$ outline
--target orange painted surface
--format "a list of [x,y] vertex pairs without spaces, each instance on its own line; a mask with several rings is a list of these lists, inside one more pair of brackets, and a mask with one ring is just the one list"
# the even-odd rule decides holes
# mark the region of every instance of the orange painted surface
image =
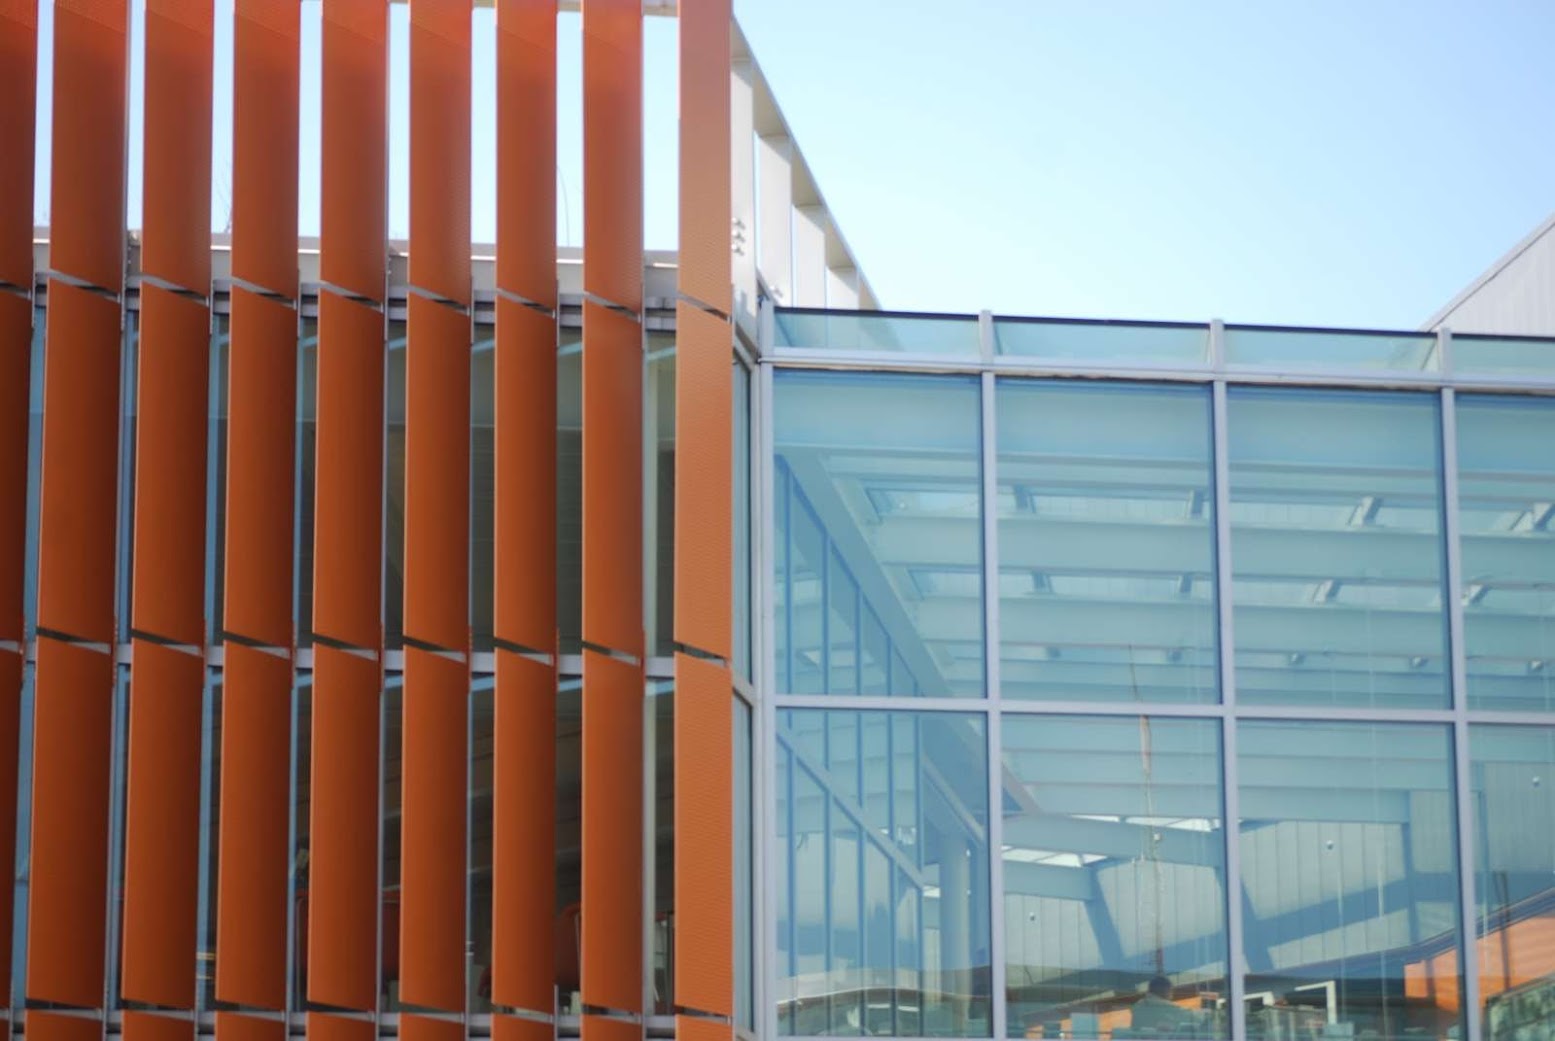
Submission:
[[123,286],[125,263],[125,157],[127,58],[127,5],[125,0],[57,0],[54,10],[54,32],[50,230],[50,265],[56,270],[117,293]]
[[471,12],[469,0],[412,0],[410,7],[410,284],[467,305],[470,301]]
[[297,295],[297,249],[300,4],[293,0],[240,0],[235,9],[233,73],[232,276],[288,298]]
[[307,1000],[344,1009],[369,1011],[375,1008],[376,988],[380,712],[381,668],[378,661],[318,644],[314,650],[309,837],[311,842],[307,899]]
[[554,1005],[553,949],[542,938],[550,935],[555,912],[556,809],[556,711],[557,679],[555,667],[502,650],[496,652],[493,737],[494,745],[492,888],[492,1002],[502,1006],[549,1013]]
[[322,148],[320,267],[322,281],[352,294],[378,301],[384,299],[387,264],[386,248],[388,3],[379,0],[336,0],[323,6],[322,51]]
[[[1555,915],[1536,914],[1509,922],[1504,922],[1477,939],[1476,960],[1480,974],[1480,994],[1483,1002],[1529,983],[1555,975]],[[1405,991],[1407,996],[1417,999],[1432,998],[1437,1006],[1455,1012],[1460,1006],[1458,951],[1450,946],[1437,956],[1405,966]]]
[[727,315],[732,311],[731,208],[731,0],[707,0],[686,4],[679,14],[679,191],[678,282],[680,291]]
[[25,288],[31,284],[33,273],[32,239],[37,46],[37,0],[6,0],[0,3],[0,96],[8,100],[0,111],[0,140],[7,144],[0,156],[0,281]]
[[0,445],[8,446],[0,454],[0,641],[21,641],[24,631],[25,562],[26,558],[27,459],[28,455],[32,325],[32,307],[25,297],[0,293],[0,370],[9,374],[0,384]]
[[203,658],[143,640],[133,640],[129,715],[120,996],[126,1000],[174,1008],[194,1007],[198,904],[202,714],[205,673]]
[[642,1012],[643,984],[642,960],[643,722],[644,682],[642,668],[586,649],[583,658],[582,809],[581,818],[582,1004],[628,1012]]
[[317,633],[359,648],[379,648],[382,642],[381,595],[384,559],[382,530],[384,434],[385,334],[382,313],[327,291],[319,297],[316,483],[314,530],[314,628]]
[[[18,788],[20,695],[23,678],[24,659],[21,652],[0,651],[0,863],[15,863],[15,841],[18,810]],[[0,954],[0,999],[10,1003],[11,997],[12,944],[6,944]],[[14,886],[10,893],[0,894],[0,936],[11,936],[14,923]]]
[[674,807],[675,1002],[677,1006],[728,1016],[733,1015],[733,761],[733,685],[730,670],[707,660],[675,654],[674,790],[695,796],[676,798]]
[[25,1013],[25,1033],[27,1037],[44,1041],[101,1041],[104,1035],[103,1023],[100,1018],[51,1013],[40,1010],[29,1009]]
[[289,841],[292,675],[291,660],[228,641],[223,670],[216,944],[216,997],[220,1001],[271,1009],[284,1008],[286,979],[287,883],[291,860]]
[[217,1010],[215,1014],[215,1035],[218,1041],[285,1041],[287,1030],[285,1020],[264,1018]]
[[99,1006],[103,999],[105,934],[111,757],[115,676],[112,656],[42,637],[37,644],[33,754],[31,873],[27,927],[26,998],[89,1008]]
[[557,394],[556,329],[554,319],[500,296],[496,303],[494,517],[494,628],[497,639],[535,651],[550,652],[556,644],[557,560]]
[[467,847],[466,807],[468,786],[469,672],[467,664],[412,647],[405,648],[400,895],[400,999],[409,1005],[451,1012],[463,1011],[465,991],[465,895]]
[[376,1034],[376,1027],[372,1019],[355,1019],[319,1012],[307,1012],[305,1019],[305,1035],[308,1041],[374,1041]]
[[677,642],[727,660],[731,655],[733,522],[732,455],[732,349],[730,324],[683,302],[677,307],[676,354],[676,434],[674,534],[674,635]]
[[643,139],[642,134],[642,6],[639,0],[589,0],[582,12],[583,48],[583,76],[584,282],[585,291],[635,313],[642,310]]
[[204,644],[205,552],[210,316],[206,305],[153,286],[142,285],[138,359],[132,614],[134,628],[176,643],[196,646]]
[[465,1031],[464,1024],[457,1020],[436,1019],[426,1016],[402,1013],[399,1022],[399,1035],[406,1041],[465,1041]]
[[556,306],[556,38],[557,6],[554,0],[497,0],[497,237],[496,286],[550,309]]
[[294,504],[298,328],[296,312],[285,305],[233,287],[229,329],[225,576],[223,625],[228,631],[269,646],[291,647],[293,635]]
[[468,315],[414,294],[409,299],[406,389],[404,599],[404,635],[446,650],[464,651],[469,641],[470,443],[471,324]]
[[38,581],[38,626],[106,645],[113,640],[120,383],[120,310],[117,302],[55,280],[51,283],[47,313]]
[[585,1014],[581,1018],[581,1037],[586,1041],[642,1041],[644,1034],[642,1026],[633,1022],[601,1016]]
[[494,1013],[491,1018],[491,1028],[494,1041],[551,1041],[555,1035],[554,1029],[550,1024],[533,1020]]
[[[694,1016],[678,1015],[676,1019],[675,1034],[677,1041],[732,1041],[734,1034],[732,1025]],[[677,937],[680,926],[677,920]]]
[[592,303],[584,304],[582,479],[582,640],[635,657],[643,654],[642,573],[642,433],[643,364],[640,327],[630,318]]
[[204,295],[210,291],[210,268],[213,0],[147,0],[145,18],[143,229],[140,260],[142,272]]
[[[192,1019],[187,1017],[175,1017],[145,1012],[127,1010],[122,1013],[121,1032],[124,1041],[192,1041],[195,1036],[195,1025]],[[191,975],[186,970],[185,975]]]

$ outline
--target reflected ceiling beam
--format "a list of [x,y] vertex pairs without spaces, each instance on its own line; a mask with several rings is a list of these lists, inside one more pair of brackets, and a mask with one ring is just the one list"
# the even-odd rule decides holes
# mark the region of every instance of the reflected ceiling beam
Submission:
[[1100,821],[1049,813],[1039,816],[1023,815],[1006,818],[1004,825],[1004,843],[1019,848],[1101,856],[1117,860],[1143,860],[1158,859],[1162,862],[1200,866],[1220,865],[1220,832],[1192,832],[1181,829],[1151,826],[1124,821]]
[[1014,860],[1005,857],[1003,865],[1005,888],[1007,894],[1049,899],[1071,900],[1091,902],[1099,898],[1091,871],[1081,867],[1053,865]]

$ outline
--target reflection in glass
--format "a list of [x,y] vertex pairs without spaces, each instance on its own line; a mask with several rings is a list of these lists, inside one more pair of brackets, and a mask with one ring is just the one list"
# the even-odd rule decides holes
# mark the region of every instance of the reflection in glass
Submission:
[[196,972],[197,1000],[201,1008],[215,1008],[215,967],[217,921],[219,812],[220,808],[221,728],[224,688],[221,670],[207,670],[202,719],[202,736],[199,853],[200,870],[198,900],[198,941]]
[[477,324],[474,329],[471,363],[471,554],[471,634],[473,651],[488,652],[493,649],[494,596],[495,452],[494,428],[495,414],[495,330],[492,325]]
[[314,517],[316,452],[317,448],[317,362],[318,344],[317,321],[316,317],[302,317],[299,343],[296,448],[298,463],[297,513],[295,575],[297,606],[296,638],[299,647],[312,646]]
[[44,308],[34,308],[29,366],[29,406],[26,454],[27,464],[27,489],[23,604],[25,635],[30,639],[34,633],[36,620],[38,551],[41,480],[41,456],[45,328],[46,322]]
[[649,333],[644,407],[645,470],[643,480],[645,536],[644,541],[645,631],[651,655],[667,656],[674,655],[673,619],[676,381],[676,352],[674,337],[665,333]]
[[1132,1029],[1134,1036],[1226,1037],[1229,1027],[1225,1012],[1227,949],[1219,726],[1211,720],[1007,716],[1003,722],[1004,913],[1009,1037],[1099,1038]]
[[468,806],[469,842],[467,899],[468,957],[466,979],[469,990],[469,1010],[473,1013],[491,1012],[493,803],[494,785],[494,676],[477,674],[472,677],[470,716],[470,760]]
[[981,334],[977,315],[896,314],[862,311],[810,311],[778,309],[774,318],[775,346],[854,351],[978,356],[981,351]]
[[211,643],[220,642],[223,633],[226,523],[226,499],[229,360],[229,316],[224,313],[212,313],[208,436],[207,541],[207,559],[210,563],[207,579],[207,615],[209,619],[208,638]]
[[1284,368],[1304,370],[1352,370],[1356,369],[1419,372],[1435,372],[1441,367],[1434,333],[1415,334],[1260,327],[1228,328],[1224,330],[1225,359],[1229,365],[1259,368]]
[[732,665],[736,675],[751,679],[751,631],[752,623],[751,580],[751,447],[750,372],[737,358],[733,365],[733,426],[732,452],[733,464],[734,585],[733,646]]
[[1506,337],[1474,336],[1453,333],[1451,345],[1452,365],[1454,372],[1461,375],[1526,376],[1549,378],[1555,375],[1555,339],[1541,339],[1525,337]]
[[1001,694],[1007,697],[1070,700],[1212,702],[1218,699],[1210,407],[1207,388],[1004,379],[997,387]]
[[385,647],[400,647],[403,638],[406,488],[405,484],[407,344],[407,332],[405,321],[390,320],[388,330],[386,365],[386,403],[384,533],[384,554],[385,558],[383,599]]
[[12,935],[3,939],[9,942],[11,955],[10,1006],[13,1023],[21,1018],[18,1013],[25,1005],[25,987],[29,898],[31,874],[31,830],[34,733],[35,667],[28,663],[23,666],[17,723],[17,759],[18,763],[15,853],[12,893]]
[[649,983],[652,1003],[651,1014],[674,1015],[674,864],[674,812],[675,802],[673,750],[675,701],[672,682],[665,680],[650,680],[648,684],[649,703],[644,732],[644,762],[652,764],[649,815],[644,824],[651,829],[653,855],[649,866],[652,882],[650,944]]
[[1449,729],[1444,726],[1245,721],[1239,726],[1240,842],[1249,1035],[1253,1037],[1296,1037],[1327,1029],[1330,1036],[1392,1038],[1445,1037],[1459,1026],[1457,956],[1460,941],[1455,817]]
[[[1555,893],[1555,729],[1479,726],[1472,728],[1470,739],[1474,833],[1472,845],[1477,861],[1477,962],[1486,1041],[1511,1041],[1547,1037],[1555,1015]],[[1447,967],[1455,967],[1455,954]]]
[[1469,705],[1473,708],[1509,710],[1555,710],[1555,401],[1542,397],[1463,395],[1457,398],[1459,513],[1466,667]]
[[1084,364],[1136,363],[1201,367],[1207,361],[1209,342],[1208,327],[1201,325],[1168,325],[1135,322],[1000,318],[994,321],[994,334],[997,354],[1031,356]]
[[380,772],[381,784],[380,802],[382,817],[380,844],[382,859],[380,871],[382,914],[379,993],[380,1007],[387,1011],[399,1011],[400,941],[399,923],[401,902],[403,779],[404,722],[403,673],[386,673],[380,705],[382,735]]
[[857,693],[864,690],[900,695],[983,695],[983,628],[979,385],[973,378],[778,372],[775,391],[777,569],[775,575],[778,688],[785,693]]
[[752,709],[742,698],[735,697],[733,701],[734,780],[733,785],[734,882],[735,886],[734,1022],[737,1027],[754,1030],[754,978],[755,968],[753,942],[754,913],[754,829],[753,815]]
[[1442,577],[1439,405],[1436,395],[1235,388],[1229,394],[1228,417],[1234,614],[1238,697],[1243,703],[1408,708],[1445,706],[1449,690]]
[[291,831],[293,846],[288,898],[295,919],[289,931],[291,974],[289,985],[288,1008],[292,1013],[306,1011],[306,973],[307,955],[304,931],[306,921],[310,871],[310,804],[312,749],[311,729],[313,694],[311,670],[296,673],[293,699],[292,792],[292,810]]
[[581,605],[582,462],[582,356],[581,329],[577,327],[559,327],[557,407],[558,412],[557,449],[557,569],[558,596],[557,617],[560,652],[564,654],[581,654]]
[[[990,1027],[990,926],[986,738],[981,715],[813,711],[781,711],[777,738],[778,924],[777,1004],[780,1034],[791,1035],[989,1036]],[[885,747],[864,735],[884,736]]]

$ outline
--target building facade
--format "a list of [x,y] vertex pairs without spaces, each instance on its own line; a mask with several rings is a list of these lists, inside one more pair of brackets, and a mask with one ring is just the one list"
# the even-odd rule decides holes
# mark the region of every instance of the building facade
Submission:
[[[49,1041],[104,1037],[425,1041],[823,1036],[1539,1039],[1555,1021],[1555,346],[1501,287],[1542,284],[1528,243],[1418,333],[880,312],[724,1],[583,0],[583,249],[556,248],[558,15],[557,0],[500,0],[472,29],[471,4],[410,0],[408,18],[409,241],[388,240],[389,4],[238,0],[223,58],[215,4],[146,0],[141,34],[126,0],[0,5],[0,345],[0,856],[17,867],[0,909],[8,1030]],[[678,28],[679,250],[643,251],[643,19],[664,16]],[[496,60],[496,242],[469,243],[474,49]],[[298,239],[299,156],[308,33],[318,37],[321,235]],[[224,62],[233,81],[231,234],[210,234],[212,113]],[[50,76],[50,225],[32,226],[38,68]],[[143,121],[142,228],[126,232],[127,125]],[[1475,307],[1522,324],[1474,326]]]

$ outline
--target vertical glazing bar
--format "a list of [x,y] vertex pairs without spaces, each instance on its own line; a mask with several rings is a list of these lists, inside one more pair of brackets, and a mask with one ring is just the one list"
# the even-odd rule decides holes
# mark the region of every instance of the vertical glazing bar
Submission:
[[[981,375],[981,470],[985,673],[990,710],[987,718],[988,762],[988,837],[990,881],[990,936],[992,1028],[996,1037],[1009,1037],[1004,1027],[1006,1005],[1003,847],[1003,779],[1001,719],[999,711],[1001,682],[997,469],[997,381],[990,371]],[[985,311],[981,324],[986,353],[991,353],[992,319]]]
[[1481,1041],[1483,1033],[1481,979],[1478,936],[1479,920],[1474,854],[1474,829],[1464,620],[1456,393],[1452,388],[1443,388],[1440,401],[1442,439],[1443,525],[1447,586],[1446,594],[1453,691],[1456,820],[1460,910],[1460,948],[1458,961],[1462,974],[1463,1013],[1468,1041]]
[[[770,364],[760,364],[754,373],[752,420],[758,461],[752,475],[772,505],[758,513],[758,540],[765,563],[755,575],[755,599],[760,650],[753,664],[759,695],[753,741],[769,751],[760,778],[761,795],[755,812],[756,860],[770,866],[788,855],[777,840],[777,762],[782,753],[777,744],[776,691],[777,687],[775,585],[777,581],[772,562],[776,560],[776,478],[772,428],[773,370]],[[780,965],[776,956],[760,956],[766,949],[776,950],[779,902],[777,888],[787,873],[768,869],[754,905],[771,944],[757,949],[760,1003],[756,1010],[757,1036],[778,1037],[778,975],[790,976],[790,966]],[[792,807],[792,791],[783,793],[786,804]],[[791,957],[794,948],[791,934],[786,941]],[[762,356],[768,356],[768,343],[762,343]]]

